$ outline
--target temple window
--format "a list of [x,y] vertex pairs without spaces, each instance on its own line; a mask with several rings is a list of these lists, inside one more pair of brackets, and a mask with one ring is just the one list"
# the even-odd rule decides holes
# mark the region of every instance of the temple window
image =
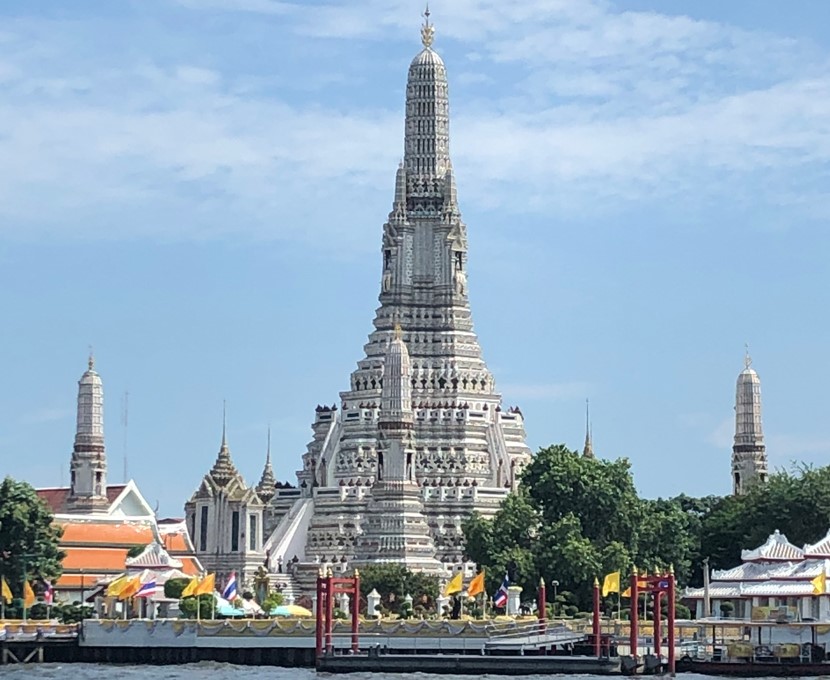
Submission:
[[199,551],[207,551],[207,546],[208,524],[209,508],[206,506],[202,506],[201,510],[200,525],[200,530]]
[[234,511],[232,514],[231,541],[231,552],[239,552],[239,538],[240,522],[239,511]]
[[249,519],[249,550],[254,551],[258,550],[258,530],[257,515],[251,515]]

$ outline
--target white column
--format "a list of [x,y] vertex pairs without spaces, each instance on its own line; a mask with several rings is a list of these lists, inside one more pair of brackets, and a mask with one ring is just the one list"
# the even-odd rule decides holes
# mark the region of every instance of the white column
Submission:
[[509,615],[514,616],[519,614],[520,606],[520,598],[523,589],[519,586],[508,586],[508,598],[506,612]]
[[380,613],[376,610],[381,601],[381,596],[374,588],[367,596],[367,616],[376,618],[380,617]]

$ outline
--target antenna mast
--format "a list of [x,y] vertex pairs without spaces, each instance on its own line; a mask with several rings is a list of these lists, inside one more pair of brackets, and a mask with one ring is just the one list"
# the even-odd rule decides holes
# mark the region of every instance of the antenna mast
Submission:
[[122,398],[122,405],[121,422],[123,429],[123,483],[127,484],[128,478],[128,458],[127,453],[128,431],[128,404],[129,392],[126,390]]

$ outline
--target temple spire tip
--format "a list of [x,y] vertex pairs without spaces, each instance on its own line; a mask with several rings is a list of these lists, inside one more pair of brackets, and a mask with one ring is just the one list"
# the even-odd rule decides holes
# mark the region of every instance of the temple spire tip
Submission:
[[429,18],[431,14],[427,3],[423,14],[424,20],[421,29],[421,35],[422,43],[425,48],[430,48],[434,40],[435,29],[433,24],[431,24]]
[[226,437],[226,400],[223,400],[223,409],[222,432],[222,438],[221,445],[223,448],[227,446]]

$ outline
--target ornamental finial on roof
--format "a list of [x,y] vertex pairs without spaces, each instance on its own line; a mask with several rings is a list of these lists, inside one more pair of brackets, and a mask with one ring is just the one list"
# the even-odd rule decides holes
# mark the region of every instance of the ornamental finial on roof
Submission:
[[745,343],[745,368],[748,369],[751,367],[752,363],[752,359],[749,352],[749,348],[748,343]]
[[394,326],[394,337],[397,341],[398,340],[402,339],[402,331],[401,326],[399,322],[396,322]]
[[94,367],[95,361],[93,348],[90,344],[89,348],[88,365],[89,370],[94,370]]
[[425,48],[430,48],[434,40],[435,28],[429,21],[430,13],[428,3],[424,13],[424,22],[421,28],[421,34],[422,42]]

